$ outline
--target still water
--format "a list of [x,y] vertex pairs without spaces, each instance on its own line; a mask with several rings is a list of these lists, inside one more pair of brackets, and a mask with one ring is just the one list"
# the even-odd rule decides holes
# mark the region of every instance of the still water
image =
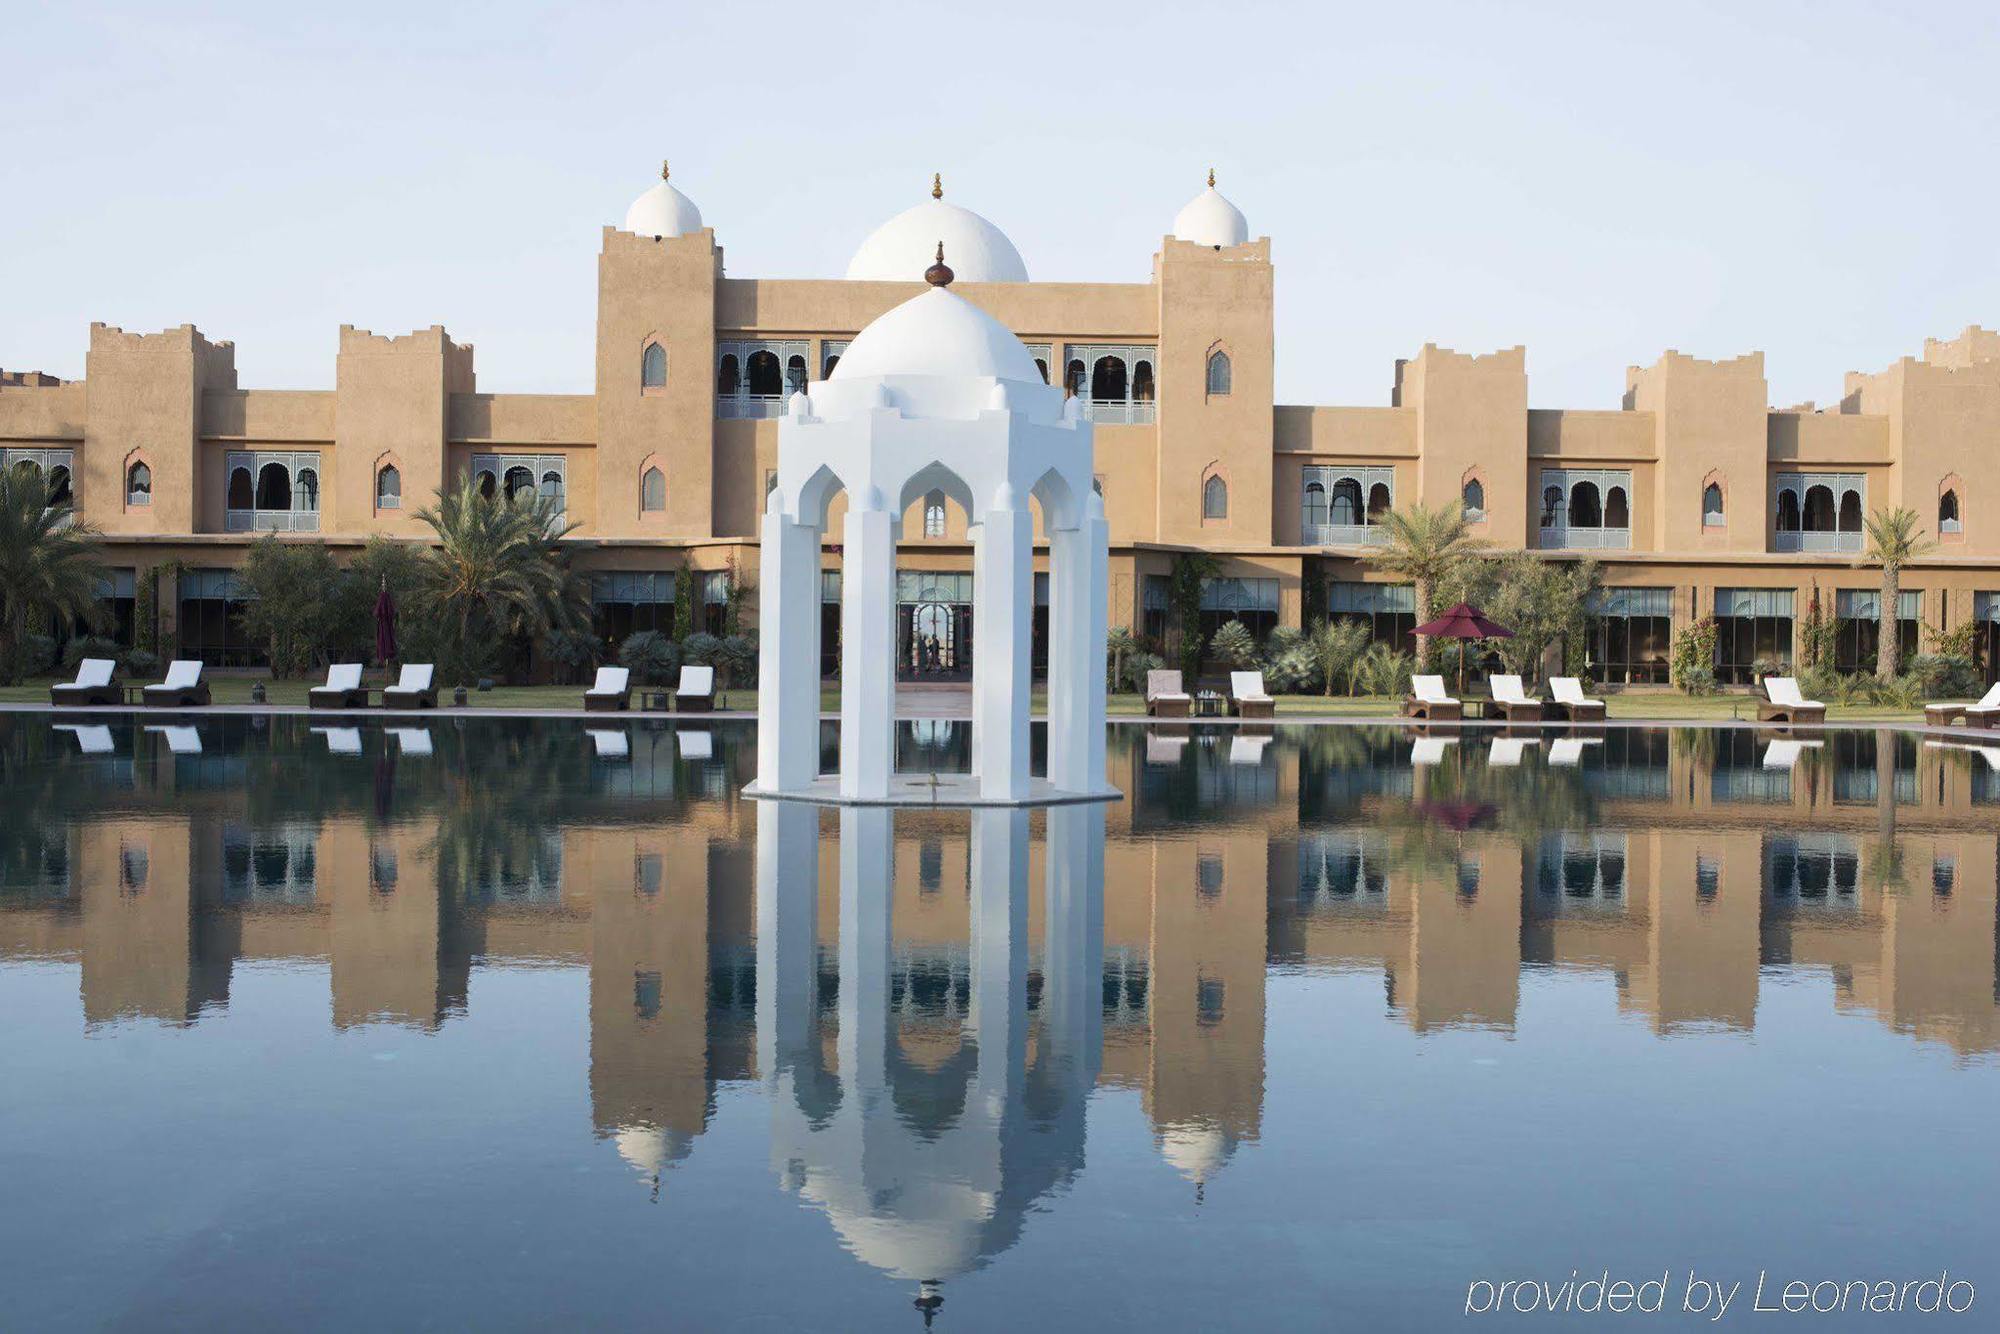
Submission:
[[[1797,1328],[2000,1327],[2000,1039],[1995,936],[2000,753],[1862,730],[1806,745],[1745,730],[1614,730],[1564,741],[1344,728],[1112,730],[1109,766],[1125,802],[1040,812],[825,811],[740,798],[755,759],[750,726],[461,720],[405,729],[227,717],[180,729],[0,716],[0,1324],[10,1328],[334,1328],[1015,1329],[1597,1327],[1592,1318],[1463,1314],[1481,1281],[1665,1280],[1666,1308],[1638,1328],[1714,1327],[1682,1310],[1689,1273],[1744,1285],[1723,1327],[1753,1324],[1752,1284],[1938,1279],[1977,1285],[1967,1316],[1805,1316]],[[917,725],[901,739],[904,767],[963,765],[962,729]]]

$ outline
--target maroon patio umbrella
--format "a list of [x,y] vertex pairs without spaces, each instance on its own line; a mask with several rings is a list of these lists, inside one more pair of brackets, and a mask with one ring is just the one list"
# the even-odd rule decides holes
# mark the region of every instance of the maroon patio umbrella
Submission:
[[375,647],[378,663],[386,667],[397,655],[398,649],[395,627],[396,613],[395,604],[384,576],[374,609],[375,629]]
[[[1436,619],[1415,628],[1414,634],[1419,637],[1437,637],[1461,640],[1475,640],[1513,637],[1512,631],[1490,620],[1477,608],[1468,603],[1461,602],[1448,610]],[[1464,687],[1464,655],[1461,651],[1458,689],[1462,694]]]

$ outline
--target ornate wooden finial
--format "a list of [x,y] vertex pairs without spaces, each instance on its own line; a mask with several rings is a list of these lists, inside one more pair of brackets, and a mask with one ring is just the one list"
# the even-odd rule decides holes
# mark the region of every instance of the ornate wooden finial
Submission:
[[663,159],[661,170],[661,179],[664,181],[668,179],[670,174],[669,163]]
[[1207,181],[1208,187],[1213,188],[1216,184],[1216,176],[1214,168],[1212,166],[1208,171]]
[[924,280],[931,286],[941,288],[946,287],[953,281],[954,273],[945,263],[943,245],[941,239],[937,246],[935,263],[924,272]]
[[931,193],[933,199],[941,199],[943,195],[941,179],[941,173],[934,173],[933,183]]

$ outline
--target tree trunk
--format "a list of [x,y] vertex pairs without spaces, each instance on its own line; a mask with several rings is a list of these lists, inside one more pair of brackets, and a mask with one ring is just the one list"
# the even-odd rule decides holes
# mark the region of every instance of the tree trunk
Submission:
[[1879,679],[1886,681],[1897,675],[1900,654],[1899,623],[1897,616],[1900,588],[1900,567],[1885,563],[1882,580],[1881,604],[1878,610],[1878,648],[1876,672]]
[[[1431,605],[1430,586],[1428,581],[1420,580],[1413,582],[1413,591],[1416,607],[1416,618],[1419,625],[1428,623],[1434,615]],[[1418,671],[1425,671],[1431,666],[1429,636],[1415,636],[1415,660]]]

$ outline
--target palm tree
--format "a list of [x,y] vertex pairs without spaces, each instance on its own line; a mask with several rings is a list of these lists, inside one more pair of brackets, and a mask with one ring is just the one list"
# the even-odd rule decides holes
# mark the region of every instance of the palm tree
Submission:
[[1933,543],[1925,537],[1916,511],[1906,507],[1876,509],[1866,520],[1867,545],[1864,559],[1882,566],[1880,606],[1878,612],[1878,648],[1876,674],[1882,681],[1894,677],[1899,669],[1900,647],[1897,622],[1901,570],[1905,564],[1930,550]]
[[433,528],[438,544],[425,560],[414,606],[420,623],[440,637],[440,668],[463,683],[489,662],[505,639],[524,634],[538,640],[554,630],[577,632],[587,625],[590,611],[588,583],[572,569],[560,542],[576,525],[562,523],[553,501],[525,492],[513,500],[482,494],[468,477],[455,491],[439,493],[436,508],[426,507],[415,516]]
[[69,502],[51,503],[48,481],[37,467],[18,466],[0,472],[0,679],[15,680],[31,610],[38,607],[66,625],[99,619],[102,574],[96,530],[78,520]]
[[1318,622],[1308,631],[1308,639],[1314,649],[1323,678],[1323,693],[1329,697],[1333,694],[1336,681],[1341,681],[1352,694],[1352,680],[1356,665],[1369,643],[1370,629],[1366,622],[1344,618],[1335,618]]
[[1106,644],[1110,674],[1110,689],[1112,693],[1121,693],[1124,689],[1123,665],[1127,657],[1138,650],[1140,644],[1128,626],[1121,625],[1112,628],[1108,631]]
[[[1436,617],[1435,594],[1440,585],[1462,572],[1467,563],[1483,552],[1484,544],[1470,534],[1462,503],[1451,501],[1432,508],[1419,503],[1383,514],[1380,525],[1385,531],[1385,543],[1369,551],[1368,558],[1379,570],[1405,578],[1414,586],[1417,620],[1420,625]],[[1419,661],[1428,659],[1428,645],[1420,640],[1418,652]]]

